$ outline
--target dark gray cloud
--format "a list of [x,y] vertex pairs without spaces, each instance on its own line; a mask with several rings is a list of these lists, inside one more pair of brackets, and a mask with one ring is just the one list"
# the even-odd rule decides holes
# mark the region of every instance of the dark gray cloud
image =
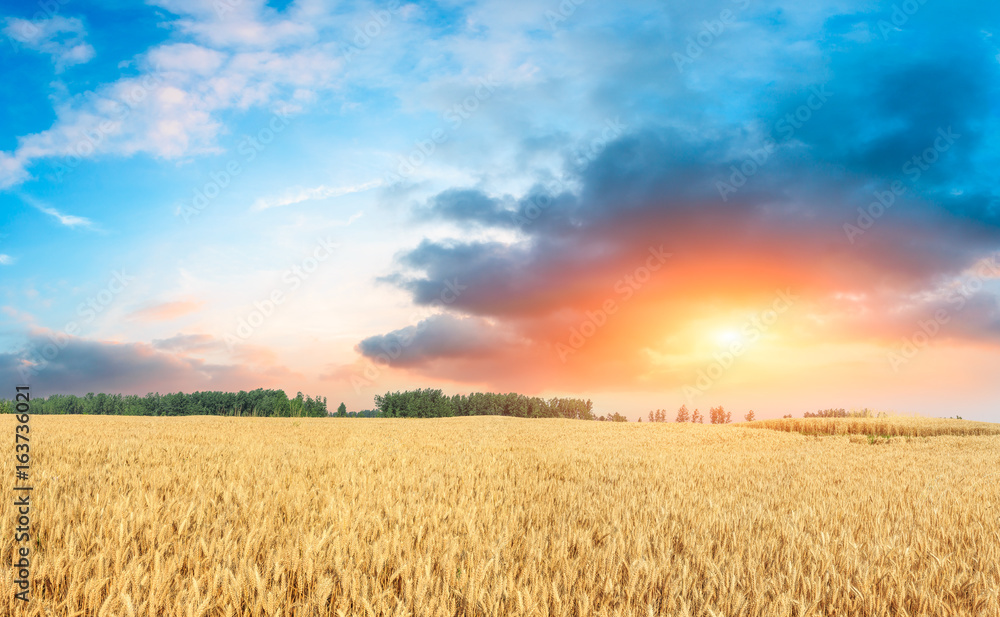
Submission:
[[153,391],[235,390],[276,385],[293,375],[281,366],[260,371],[244,366],[213,364],[197,359],[182,356],[169,352],[185,339],[189,347],[194,338],[178,337],[152,345],[141,343],[118,343],[88,340],[46,331],[36,331],[30,335],[24,348],[0,354],[0,378],[9,383],[30,383],[37,395],[44,396],[55,393],[109,392],[142,394]]
[[370,337],[358,344],[358,351],[362,354],[401,367],[417,366],[434,359],[465,359],[470,360],[493,355],[498,348],[518,343],[513,337],[504,334],[483,320],[476,318],[459,318],[449,315],[435,315],[416,324],[382,335]]
[[210,335],[204,334],[179,334],[166,339],[156,339],[152,341],[152,346],[158,350],[174,352],[205,351],[215,351],[226,347],[223,342]]
[[[984,197],[933,193],[935,200],[904,178],[863,175],[827,168],[819,161],[805,161],[799,144],[781,145],[746,183],[722,201],[717,183],[730,181],[732,167],[745,159],[710,160],[732,148],[686,142],[676,132],[649,130],[619,139],[579,175],[583,188],[579,197],[551,196],[533,209],[527,199],[520,200],[518,214],[524,239],[514,244],[479,241],[425,241],[398,259],[405,268],[386,279],[410,291],[418,304],[434,304],[450,280],[467,287],[450,306],[457,310],[485,316],[532,314],[572,306],[604,289],[654,246],[678,254],[677,263],[696,268],[699,261],[763,259],[788,270],[795,284],[824,290],[834,287],[861,292],[876,284],[889,284],[905,291],[925,285],[940,277],[955,273],[998,246],[999,235]],[[898,180],[907,190],[861,235],[849,239],[844,224],[858,225],[858,207],[867,209]],[[477,209],[452,219],[468,223],[478,211],[486,213],[477,223],[487,225],[497,218],[496,210]],[[465,190],[464,202],[496,204],[489,196]],[[949,211],[967,212],[977,207],[987,218],[975,219]],[[793,272],[808,262],[808,271]],[[762,286],[781,282],[764,280]]]
[[[671,58],[731,1],[670,9],[670,28],[640,28],[634,40],[614,54],[594,43],[594,103],[622,116],[628,130],[579,157],[580,145],[566,144],[562,181],[540,174],[538,184],[521,196],[500,196],[470,187],[453,187],[431,199],[420,214],[462,226],[520,232],[516,241],[426,240],[398,258],[399,269],[385,279],[410,292],[416,304],[433,305],[450,281],[465,287],[445,309],[479,321],[438,320],[426,328],[442,340],[491,341],[498,357],[507,353],[497,330],[535,351],[553,348],[574,322],[612,293],[617,281],[640,266],[650,250],[660,247],[674,255],[620,320],[690,315],[713,302],[758,299],[782,287],[792,287],[814,306],[838,306],[831,298],[864,297],[864,311],[834,318],[846,338],[868,339],[906,333],[919,316],[941,308],[940,290],[978,261],[1000,252],[1000,146],[1000,51],[991,24],[1000,23],[1000,6],[969,1],[950,5],[927,3],[900,23],[897,3],[885,1],[859,7],[847,1],[802,5],[766,1],[748,6],[738,25],[720,35],[680,72]],[[958,312],[950,337],[994,341],[997,321],[995,286],[990,282]],[[430,337],[416,337],[394,364],[413,369],[449,355],[454,347],[436,348]],[[552,146],[552,132],[522,140],[526,161]],[[357,347],[369,359],[387,339],[373,335]],[[547,365],[545,360],[524,356],[525,371]],[[637,352],[645,343],[620,331]]]
[[487,226],[506,226],[512,223],[515,211],[504,206],[503,200],[489,197],[479,191],[470,189],[452,189],[441,193],[433,198],[427,208],[419,213],[426,218],[436,218],[465,223],[472,223]]

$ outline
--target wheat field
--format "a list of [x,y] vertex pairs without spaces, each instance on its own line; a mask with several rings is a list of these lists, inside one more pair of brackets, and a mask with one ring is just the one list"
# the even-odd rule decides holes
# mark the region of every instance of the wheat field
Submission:
[[759,420],[741,424],[745,427],[758,428],[800,433],[808,435],[858,435],[882,437],[925,437],[945,435],[969,436],[974,435],[1000,435],[1000,425],[993,423],[896,415],[880,418],[816,418]]
[[[99,616],[485,615],[892,616],[1000,616],[1000,436],[893,437],[877,448],[839,435],[821,437],[742,427],[473,417],[426,420],[34,416],[32,422],[35,545],[31,570],[33,598],[29,604],[14,600],[13,572],[0,568],[1,613],[12,615]],[[14,513],[9,490],[0,507],[2,559],[13,562]],[[13,478],[12,454],[2,456],[4,478]],[[3,428],[13,434],[14,417],[3,416]]]

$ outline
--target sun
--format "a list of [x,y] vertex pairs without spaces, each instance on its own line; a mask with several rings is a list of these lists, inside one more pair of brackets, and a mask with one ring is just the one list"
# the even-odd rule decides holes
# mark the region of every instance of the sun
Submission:
[[739,341],[742,339],[740,333],[734,329],[724,329],[726,330],[721,330],[716,333],[715,338],[717,343],[722,346],[727,346]]

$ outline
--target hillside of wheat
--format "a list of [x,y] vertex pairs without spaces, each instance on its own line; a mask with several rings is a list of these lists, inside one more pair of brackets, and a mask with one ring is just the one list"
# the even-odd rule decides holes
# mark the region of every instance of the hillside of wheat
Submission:
[[[619,423],[479,417],[420,420],[34,416],[31,421],[34,484],[32,601],[15,601],[12,570],[0,568],[0,614],[36,616],[186,616],[465,615],[898,616],[1000,616],[1000,436],[976,435],[893,438],[876,448],[841,435],[815,436],[734,426]],[[2,560],[13,563],[15,515],[11,498],[0,505]],[[14,456],[4,456],[0,474],[13,479]],[[3,416],[4,429],[13,434],[13,417]]]
[[741,426],[751,428],[761,428],[812,435],[860,435],[880,437],[925,437],[947,435],[969,436],[974,435],[1000,435],[1000,425],[991,423],[942,418],[933,418],[902,416],[891,416],[878,418],[793,418],[758,420],[741,424]]

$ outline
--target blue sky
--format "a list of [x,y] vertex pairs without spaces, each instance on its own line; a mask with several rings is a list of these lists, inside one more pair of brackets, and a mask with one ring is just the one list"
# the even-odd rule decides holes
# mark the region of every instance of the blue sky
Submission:
[[[697,3],[491,2],[154,1],[145,3],[55,1],[0,3],[0,127],[0,369],[55,392],[235,389],[271,386],[330,396],[360,410],[384,390],[418,386],[588,396],[611,411],[643,416],[649,408],[721,403],[767,416],[829,406],[865,406],[923,413],[993,418],[997,389],[989,369],[1000,330],[993,264],[1000,246],[997,5],[990,3],[729,0]],[[746,321],[771,305],[782,288],[801,299],[730,363],[726,355]],[[627,298],[616,287],[662,245],[673,256]],[[594,313],[610,299],[622,309],[604,321]],[[899,183],[888,210],[871,207]]]

